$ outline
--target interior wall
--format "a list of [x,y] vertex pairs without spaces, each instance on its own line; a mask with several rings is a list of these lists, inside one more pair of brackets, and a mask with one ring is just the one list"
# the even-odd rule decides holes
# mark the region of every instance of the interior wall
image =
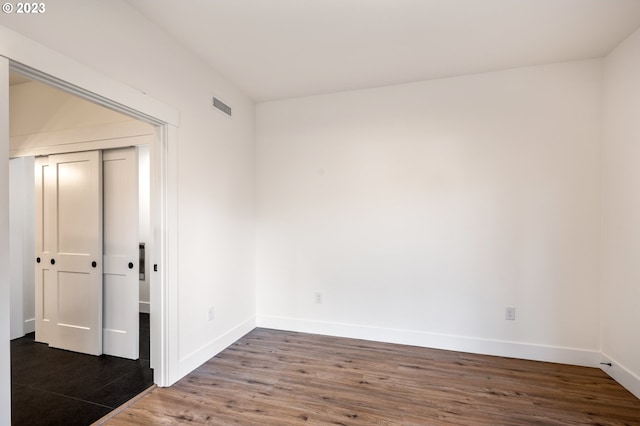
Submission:
[[9,190],[10,198],[9,204],[10,210],[10,245],[11,249],[9,270],[10,276],[11,310],[11,340],[20,337],[35,330],[35,303],[34,224],[34,179],[33,175],[34,165],[33,157],[10,159],[10,186]]
[[[177,328],[179,377],[186,374],[253,328],[255,324],[254,192],[254,105],[250,99],[173,39],[121,0],[105,2],[81,2],[70,0],[59,0],[36,25],[13,14],[0,16],[0,24],[102,73],[111,79],[143,92],[180,112],[177,153],[177,209],[178,219],[177,240],[170,243],[179,246],[177,264],[178,290],[178,309]],[[232,118],[210,107],[213,94],[233,108]],[[211,306],[216,313],[210,322],[208,313]]]
[[23,218],[26,225],[23,230],[23,284],[23,307],[24,333],[30,333],[35,331],[35,266],[34,262],[35,244],[35,232],[34,228],[35,220],[35,185],[34,170],[35,168],[34,157],[24,157],[22,170],[23,174],[24,189],[22,194]]
[[9,180],[10,184],[9,193],[9,209],[10,225],[9,242],[11,249],[9,267],[10,295],[10,322],[11,326],[10,335],[11,340],[25,335],[24,328],[23,295],[23,287],[29,286],[24,281],[24,270],[23,266],[24,260],[24,219],[21,213],[23,208],[22,192],[24,187],[23,176],[23,159],[14,159],[9,162]]
[[[596,60],[517,69],[366,90],[262,103],[257,106],[257,305],[258,325],[511,356],[595,365],[599,346],[598,323],[599,232],[599,144],[601,128],[601,60]],[[516,307],[516,321],[505,321],[505,307]],[[321,293],[321,303],[315,303],[315,293]]]
[[640,250],[640,30],[638,30],[612,52],[605,60],[604,87],[604,132],[602,153],[603,169],[602,203],[603,211],[602,290],[601,294],[602,312],[602,350],[610,358],[614,365],[608,372],[640,398],[640,334],[638,326],[640,322]]

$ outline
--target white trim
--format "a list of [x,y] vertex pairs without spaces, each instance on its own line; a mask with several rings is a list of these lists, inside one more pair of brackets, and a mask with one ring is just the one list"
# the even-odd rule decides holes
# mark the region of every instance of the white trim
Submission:
[[69,153],[100,150],[106,150],[131,147],[139,145],[146,145],[154,142],[154,136],[136,136],[85,142],[43,147],[10,152],[10,157],[34,156],[34,157],[47,155]]
[[10,149],[9,154],[11,158],[17,157],[46,155],[50,154],[125,147],[150,143],[154,134],[153,128],[148,124],[133,120],[131,121],[92,126],[80,128],[10,137]]
[[601,356],[601,363],[611,363],[611,366],[604,365],[600,364],[600,368],[611,377],[635,396],[640,399],[640,377],[618,362],[613,358],[603,352]]
[[82,64],[27,38],[20,34],[0,25],[0,55],[12,61],[11,68],[18,70],[23,64],[32,71],[36,69],[41,78],[31,75],[31,78],[48,80],[48,76],[55,76],[59,81],[55,86],[71,93],[77,94],[75,90],[82,94],[89,92],[94,95],[101,105],[110,107],[119,106],[125,106],[125,113],[143,114],[150,118],[176,126],[179,125],[179,114],[177,110],[158,101],[137,90],[115,81]]
[[305,320],[273,316],[257,316],[257,327],[268,328],[366,340],[472,353],[530,360],[568,364],[591,367],[596,367],[600,361],[600,355],[599,351],[516,342],[432,333],[422,331],[365,326],[341,323]]
[[150,302],[140,301],[139,302],[139,312],[149,314],[150,312]]
[[[177,169],[177,126],[179,116],[177,110],[161,103],[125,85],[115,81],[81,64],[0,25],[0,57],[10,59],[9,67],[33,79],[41,81],[86,99],[156,126],[154,141],[151,146],[160,161],[151,165],[152,190],[151,195],[153,213],[152,224],[154,235],[154,256],[150,259],[152,264],[158,264],[158,272],[151,272],[151,351],[155,382],[160,386],[169,386],[179,378],[177,372],[178,358],[177,297],[166,297],[177,293],[177,207],[176,203]],[[0,138],[8,138],[9,134],[2,134]],[[4,130],[9,126],[0,126]],[[167,207],[168,202],[175,203]],[[154,303],[154,296],[158,303]]]
[[11,425],[11,389],[10,358],[10,316],[9,256],[9,162],[8,158],[9,140],[9,104],[8,100],[9,70],[9,62],[4,58],[0,57],[0,130],[0,169],[0,425]]
[[35,332],[35,318],[29,318],[31,319],[26,319],[24,322],[24,333],[25,335],[29,333]]
[[206,344],[182,358],[180,361],[180,374],[183,376],[188,374],[231,345],[239,339],[251,331],[256,327],[256,317],[251,317],[230,330],[225,334]]
[[[156,383],[160,386],[169,386],[174,383],[181,377],[178,373],[178,262],[177,159],[178,132],[176,127],[169,125],[156,128],[156,139],[163,142],[151,145],[150,155],[151,179],[151,222],[152,234],[150,240],[152,248],[150,255],[150,272],[149,277],[151,310],[150,314],[151,330],[151,366],[154,370],[154,378],[159,377]],[[154,265],[158,265],[158,272],[153,271]],[[156,280],[167,285],[156,285]]]

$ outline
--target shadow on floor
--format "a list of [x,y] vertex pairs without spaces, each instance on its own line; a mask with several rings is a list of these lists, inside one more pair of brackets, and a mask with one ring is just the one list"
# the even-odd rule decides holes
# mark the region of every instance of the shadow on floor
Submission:
[[46,425],[89,425],[149,387],[153,384],[153,373],[149,365],[149,314],[140,314],[140,359],[136,361],[104,355],[97,357],[51,348],[44,344],[34,342],[34,332],[11,342],[12,416],[12,426],[27,425],[31,426]]

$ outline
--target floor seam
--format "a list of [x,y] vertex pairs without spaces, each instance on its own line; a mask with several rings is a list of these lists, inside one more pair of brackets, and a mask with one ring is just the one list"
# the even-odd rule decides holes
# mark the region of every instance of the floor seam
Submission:
[[71,399],[76,401],[88,403],[93,405],[98,406],[112,410],[116,407],[114,407],[110,406],[90,401],[75,397],[72,396],[46,390],[31,386],[26,386],[27,388],[40,392],[58,396],[61,397]]

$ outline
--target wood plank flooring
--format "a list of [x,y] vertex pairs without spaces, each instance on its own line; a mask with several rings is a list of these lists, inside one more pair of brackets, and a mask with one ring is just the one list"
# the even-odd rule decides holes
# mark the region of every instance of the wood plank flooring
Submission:
[[193,425],[525,425],[640,425],[640,401],[598,369],[487,356],[265,329],[256,329],[170,388],[158,388],[110,420],[108,426],[188,424]]

